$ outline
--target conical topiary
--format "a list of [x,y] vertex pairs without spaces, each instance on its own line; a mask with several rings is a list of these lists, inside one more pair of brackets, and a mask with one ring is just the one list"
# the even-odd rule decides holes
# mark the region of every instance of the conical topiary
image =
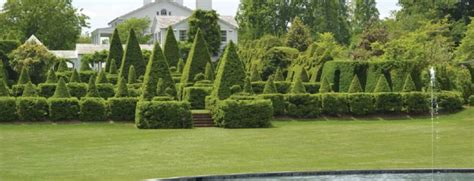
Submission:
[[55,93],[54,93],[53,97],[56,98],[70,98],[71,96],[65,82],[63,78],[60,78],[56,87]]
[[157,96],[165,96],[166,94],[166,89],[165,85],[163,81],[164,80],[160,78],[158,81],[156,93],[157,93]]
[[135,76],[140,76],[144,75],[145,70],[146,66],[145,63],[140,46],[135,33],[134,29],[131,29],[129,35],[127,43],[124,54],[122,59],[120,68],[119,77],[124,77],[128,78],[129,72],[129,67],[133,65],[135,69],[136,73]]
[[349,91],[347,92],[352,93],[356,93],[363,92],[362,87],[359,80],[357,75],[355,75],[353,79],[349,88]]
[[211,63],[208,62],[206,66],[205,73],[205,79],[210,81],[214,81],[214,74]]
[[157,86],[159,79],[162,79],[164,85],[164,90],[169,87],[176,90],[174,86],[174,82],[172,79],[166,59],[163,54],[162,50],[159,44],[160,43],[156,43],[153,50],[152,56],[151,56],[146,69],[142,90],[143,92],[141,98],[144,100],[150,100],[156,96]]
[[68,71],[68,67],[66,62],[65,60],[61,60],[59,63],[57,70],[57,72],[63,72]]
[[106,73],[103,69],[102,71],[100,71],[99,75],[98,75],[96,80],[96,84],[104,84],[109,83],[107,79]]
[[28,82],[25,87],[23,91],[22,97],[36,97],[38,96],[37,93],[35,86],[30,82]]
[[375,88],[374,92],[378,93],[383,92],[391,92],[391,90],[388,82],[384,75],[381,75],[379,78]]
[[291,88],[291,93],[294,94],[305,94],[306,92],[305,86],[303,84],[301,78],[297,78],[295,82],[293,84]]
[[[309,78],[306,70],[303,66],[301,69],[299,78],[300,78],[302,82],[308,82],[309,80]],[[298,80],[298,77],[297,78]]]
[[280,67],[278,67],[274,75],[274,79],[276,79],[273,81],[284,81],[285,79],[282,71]]
[[403,87],[403,92],[411,92],[416,91],[416,87],[411,75],[409,74],[406,79]]
[[184,68],[185,64],[183,59],[179,59],[178,66],[177,64],[177,69],[178,73],[182,73]]
[[319,92],[320,93],[328,93],[332,92],[332,90],[331,85],[329,81],[325,76],[322,80],[321,85]]
[[206,43],[206,42],[201,31],[202,30],[198,30],[196,34],[192,48],[188,56],[188,58],[184,67],[180,83],[184,85],[186,85],[190,83],[194,83],[193,79],[194,79],[197,74],[201,73],[205,73],[205,68],[207,63],[211,62],[211,57],[208,50]]
[[116,91],[115,97],[127,97],[129,96],[128,89],[126,81],[122,76],[119,80],[118,84],[117,93]]
[[69,82],[72,83],[80,83],[81,81],[80,75],[79,74],[76,69],[74,69],[71,75]]
[[57,83],[58,80],[56,75],[54,71],[55,70],[49,70],[48,73],[46,83],[50,83],[52,84]]
[[180,52],[179,48],[178,43],[175,37],[174,32],[171,26],[167,29],[166,38],[164,46],[164,56],[165,56],[169,66],[174,67],[176,67],[180,58]]
[[86,97],[100,97],[100,96],[95,83],[95,77],[93,76],[91,76],[89,81],[88,86]]
[[22,69],[18,82],[18,85],[22,85],[26,84],[31,81],[28,69],[25,65]]
[[118,74],[118,71],[115,59],[112,59],[110,64],[111,64],[109,69],[106,70],[108,70],[110,74]]
[[264,88],[263,93],[264,94],[273,94],[278,93],[278,92],[274,83],[274,79],[273,76],[270,76],[267,81]]
[[[106,70],[109,71],[112,69],[112,66],[115,66],[115,69],[121,65],[118,65],[119,61],[122,59],[123,55],[124,52],[122,43],[120,38],[119,33],[117,29],[115,29],[110,42],[109,53],[106,62]],[[112,74],[115,74],[111,72],[109,72]],[[115,62],[111,61],[114,60],[115,60]]]
[[92,70],[88,61],[82,60],[81,61],[80,66],[80,70],[81,72],[86,71],[90,71]]
[[252,69],[251,76],[251,78],[250,78],[252,82],[262,81],[262,79],[259,72],[257,67],[255,65]]
[[5,85],[4,81],[1,81],[0,79],[0,97],[9,97],[9,92],[6,85]]
[[132,66],[134,65],[130,66],[128,73],[128,84],[135,84],[136,82],[136,72],[134,66]]
[[251,81],[249,77],[246,77],[244,85],[244,89],[243,92],[248,94],[253,95],[254,93],[252,86]]

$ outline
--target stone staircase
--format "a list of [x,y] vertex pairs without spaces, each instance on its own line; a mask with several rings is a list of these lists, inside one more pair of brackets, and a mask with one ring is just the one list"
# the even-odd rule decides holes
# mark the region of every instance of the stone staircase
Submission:
[[198,112],[200,113],[193,113],[192,116],[193,117],[194,127],[200,128],[207,127],[214,127],[214,123],[212,119],[212,115],[208,112],[207,113],[203,112]]

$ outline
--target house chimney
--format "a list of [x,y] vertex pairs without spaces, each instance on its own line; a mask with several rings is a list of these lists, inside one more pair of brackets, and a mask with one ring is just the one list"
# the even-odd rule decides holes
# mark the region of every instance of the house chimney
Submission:
[[212,10],[212,0],[196,0],[196,9],[207,10]]
[[151,1],[153,0],[143,0],[143,6],[147,5],[153,2]]

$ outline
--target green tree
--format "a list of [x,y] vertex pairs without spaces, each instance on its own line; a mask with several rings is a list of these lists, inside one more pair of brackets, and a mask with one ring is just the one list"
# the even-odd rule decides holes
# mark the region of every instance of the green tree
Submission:
[[103,69],[101,72],[100,70],[98,77],[97,75],[96,84],[104,84],[109,83],[107,78],[106,73]]
[[56,63],[56,57],[52,54],[42,45],[34,43],[26,43],[22,45],[17,49],[13,51],[10,55],[11,58],[9,62],[10,64],[16,72],[20,72],[23,67],[27,67],[30,75],[34,75],[31,78],[32,82],[36,84],[44,82],[46,80],[47,72],[54,63]]
[[232,95],[231,88],[237,85],[243,88],[246,77],[244,66],[240,60],[235,46],[233,42],[230,42],[225,51],[222,61],[219,65],[218,71],[216,75],[216,79],[214,83],[214,87],[213,91],[211,95],[216,97],[222,100],[227,98]]
[[62,78],[60,78],[56,87],[55,94],[54,92],[53,98],[67,98],[71,97],[70,93],[69,92],[68,87],[67,87],[64,79]]
[[195,40],[185,65],[183,71],[181,78],[181,83],[184,84],[192,83],[197,74],[201,74],[200,73],[204,74],[207,63],[211,63],[211,58],[204,39],[203,35],[199,29],[196,35]]
[[110,74],[117,74],[118,72],[118,70],[115,59],[113,59],[109,62],[111,62],[110,69],[105,69],[108,70]]
[[148,63],[145,75],[142,89],[143,93],[142,94],[141,99],[150,101],[157,95],[156,90],[157,92],[158,82],[160,78],[163,82],[164,89],[170,87],[175,88],[174,83],[170,74],[168,64],[166,60],[160,47],[159,43],[156,43],[154,47],[152,56]]
[[81,60],[80,67],[80,72],[89,71],[91,71],[92,70],[88,61],[86,60]]
[[353,18],[352,22],[353,24],[353,28],[356,33],[360,33],[361,32],[369,25],[379,20],[379,12],[376,6],[376,1],[374,0],[356,0],[355,3],[355,8],[353,14]]
[[118,30],[119,29],[115,29],[110,42],[109,53],[107,57],[106,64],[106,69],[107,71],[111,71],[111,69],[114,65],[116,67],[114,68],[121,66],[117,64],[120,63],[119,60],[122,60],[123,54],[124,52],[123,47]]
[[127,78],[129,68],[132,64],[136,70],[136,75],[139,76],[143,75],[145,71],[145,63],[139,43],[135,34],[135,31],[131,28],[130,33],[128,39],[127,44],[120,68],[119,77],[123,77]]
[[246,77],[244,84],[244,88],[243,92],[251,95],[255,94],[253,90],[253,89],[250,78],[248,77]]
[[170,67],[177,67],[178,65],[178,63],[181,58],[179,47],[178,43],[175,37],[174,32],[171,26],[167,29],[166,38],[164,46],[164,54],[168,63]]
[[309,10],[312,12],[307,12],[314,18],[313,23],[309,25],[312,30],[313,35],[317,35],[318,33],[331,32],[339,43],[348,44],[350,40],[350,29],[348,19],[348,8],[345,0],[327,0],[323,1],[311,1]]
[[250,74],[251,78],[250,78],[252,82],[262,81],[262,79],[257,67],[255,65],[252,69],[251,76]]
[[88,27],[88,17],[81,12],[83,10],[73,7],[72,0],[44,0],[40,1],[32,0],[7,0],[0,15],[0,24],[2,24],[0,31],[0,36],[8,34],[14,34],[14,38],[23,41],[33,35],[37,36],[49,49],[56,50],[60,50],[73,49],[76,42],[80,37],[82,28]]
[[89,80],[87,91],[86,97],[100,97],[100,96],[95,83],[95,77],[93,76],[91,76]]
[[58,69],[57,67],[57,72],[63,72],[68,71],[69,68],[68,68],[66,60],[59,60]]
[[58,79],[54,71],[55,70],[50,70],[49,69],[47,78],[46,83],[57,83]]
[[301,52],[306,51],[307,48],[311,45],[312,39],[310,31],[303,23],[299,17],[296,17],[292,23],[287,35],[286,40],[286,46],[291,47],[297,49]]
[[178,66],[177,64],[177,69],[178,73],[182,73],[184,68],[185,64],[183,60],[184,59],[179,59]]
[[152,37],[151,35],[147,34],[146,33],[150,26],[151,22],[151,20],[147,18],[130,18],[120,23],[117,27],[120,40],[125,40],[125,39],[130,36],[131,30],[133,30],[135,35],[136,35],[136,39],[139,43],[144,44],[149,43]]
[[202,32],[204,38],[209,52],[216,56],[219,53],[221,44],[221,29],[218,23],[219,19],[219,16],[216,11],[212,10],[213,11],[199,10],[195,10],[189,18],[188,23],[189,23],[188,40],[189,42],[193,42],[198,32]]
[[466,30],[465,36],[462,40],[460,45],[457,49],[455,53],[456,57],[456,60],[461,61],[467,61],[474,60],[474,22],[471,22],[467,27],[467,32]]
[[115,97],[119,98],[117,97],[128,97],[129,93],[128,94],[128,89],[126,80],[122,77],[120,78],[119,79],[117,89],[115,96]]
[[208,62],[206,65],[205,74],[205,79],[210,81],[214,81],[214,73],[213,69],[212,64]]
[[352,93],[356,93],[363,92],[363,90],[358,77],[356,74],[353,79],[349,88],[349,91],[347,92]]
[[285,79],[281,68],[279,66],[276,71],[274,77],[276,82],[277,81],[284,81]]

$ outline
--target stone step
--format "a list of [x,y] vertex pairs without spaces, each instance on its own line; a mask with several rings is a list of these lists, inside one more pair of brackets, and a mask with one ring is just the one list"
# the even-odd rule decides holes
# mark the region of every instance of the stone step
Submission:
[[211,118],[193,118],[194,121],[211,121],[212,123],[213,119]]
[[194,127],[214,127],[214,123],[212,117],[213,116],[209,113],[205,113],[199,112],[201,113],[193,113],[192,116],[194,124]]

